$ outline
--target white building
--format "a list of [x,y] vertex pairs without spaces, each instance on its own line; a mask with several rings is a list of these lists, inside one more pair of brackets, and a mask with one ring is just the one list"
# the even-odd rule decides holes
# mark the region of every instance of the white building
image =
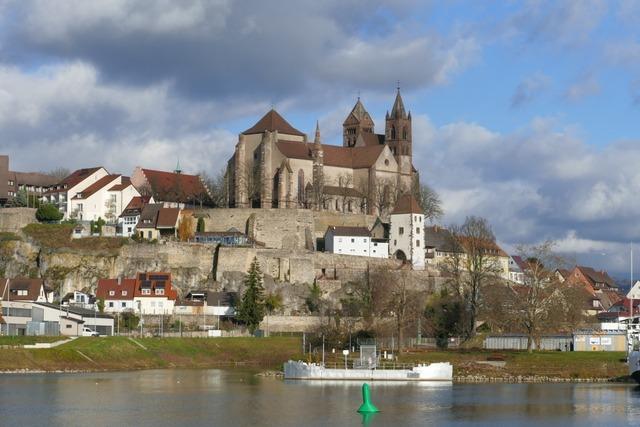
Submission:
[[172,286],[170,273],[156,272],[139,273],[136,278],[128,279],[100,279],[98,283],[97,295],[98,299],[105,299],[105,311],[111,313],[117,313],[129,311],[144,315],[172,315],[177,294]]
[[121,313],[127,311],[135,312],[134,298],[136,279],[99,279],[96,293],[98,299],[102,299],[105,303],[104,307],[104,311],[108,313]]
[[524,284],[525,280],[524,271],[526,267],[525,263],[520,256],[515,256],[513,255],[509,257],[508,272],[509,276],[508,278],[511,282],[519,284]]
[[152,196],[135,196],[131,200],[120,215],[118,219],[117,230],[117,234],[124,237],[132,237],[136,232],[136,225],[138,224],[142,210],[148,204],[155,204]]
[[424,229],[425,225],[423,212],[415,198],[408,193],[398,198],[394,211],[390,214],[390,237],[389,250],[392,257],[410,262],[414,270],[421,270],[425,268],[425,245],[424,238],[425,234]]
[[382,258],[388,258],[388,243],[383,239],[372,239],[370,231],[364,227],[330,226],[325,233],[324,239],[325,245],[325,252],[340,254]]
[[640,281],[636,281],[635,283],[629,291],[626,296],[628,299],[633,300],[640,300]]
[[74,172],[62,181],[51,188],[43,196],[43,201],[58,206],[65,219],[73,218],[82,221],[94,221],[101,217],[108,223],[115,223],[118,217],[134,196],[139,196],[138,192],[132,184],[129,178],[121,175],[111,175],[104,167],[81,169]]

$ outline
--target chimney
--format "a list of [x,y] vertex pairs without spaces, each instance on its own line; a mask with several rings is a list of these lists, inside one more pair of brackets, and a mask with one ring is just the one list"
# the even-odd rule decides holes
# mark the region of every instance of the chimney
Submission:
[[118,276],[117,280],[117,284],[119,287],[122,283],[122,277],[120,276]]

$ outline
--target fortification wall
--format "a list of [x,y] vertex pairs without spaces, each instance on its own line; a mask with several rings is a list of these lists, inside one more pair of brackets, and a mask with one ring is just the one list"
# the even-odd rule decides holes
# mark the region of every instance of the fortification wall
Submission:
[[0,232],[12,232],[14,233],[19,231],[26,225],[37,222],[35,217],[36,209],[30,208],[2,208],[0,211]]

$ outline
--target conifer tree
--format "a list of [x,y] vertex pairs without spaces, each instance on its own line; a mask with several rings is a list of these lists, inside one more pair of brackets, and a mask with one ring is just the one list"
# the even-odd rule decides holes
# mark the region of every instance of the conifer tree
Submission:
[[254,259],[246,276],[244,282],[245,290],[242,299],[238,308],[238,319],[246,324],[251,334],[253,334],[264,317],[265,312],[264,289],[262,283],[262,279],[260,267],[256,257]]

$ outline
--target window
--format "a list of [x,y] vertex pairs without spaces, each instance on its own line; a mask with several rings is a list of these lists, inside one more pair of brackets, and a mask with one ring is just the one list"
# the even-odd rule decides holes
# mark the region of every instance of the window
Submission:
[[109,302],[109,307],[112,308],[114,307],[114,302]]
[[158,295],[164,295],[164,289],[155,289],[155,294]]
[[121,290],[121,295],[123,296],[127,296],[127,292],[128,291],[124,290],[122,292]]
[[70,329],[72,328],[72,325],[71,324],[67,324],[66,323],[65,328]]
[[353,238],[351,238],[351,243],[354,243],[355,241],[355,239]]
[[420,247],[420,240],[416,240],[416,246],[419,247]]
[[28,291],[26,290],[18,290],[17,293],[18,296],[26,296],[28,295]]
[[300,206],[304,206],[305,204],[305,189],[304,176],[304,172],[301,168],[298,173],[298,205]]
[[115,295],[115,291],[111,290],[110,289],[109,294],[110,296],[114,296]]
[[151,293],[151,289],[147,288],[143,288],[141,293],[144,295],[150,295]]
[[397,240],[394,239],[394,246],[397,245]]
[[122,302],[121,305],[122,308],[126,308],[126,302]]
[[402,235],[404,234],[404,227],[399,227],[399,234]]
[[416,229],[416,233],[419,234],[420,232],[420,227],[417,227]]

